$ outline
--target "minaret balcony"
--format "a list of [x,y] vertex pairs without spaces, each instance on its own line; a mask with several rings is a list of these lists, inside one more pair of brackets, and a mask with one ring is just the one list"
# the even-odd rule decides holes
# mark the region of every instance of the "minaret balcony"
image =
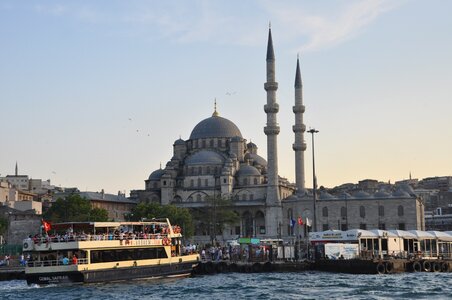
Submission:
[[264,129],[264,133],[267,135],[275,135],[279,134],[280,130],[280,127],[278,126],[265,126]]
[[279,109],[279,104],[275,103],[271,103],[273,104],[268,104],[264,105],[264,109],[265,113],[278,113]]
[[306,128],[307,127],[303,124],[295,124],[297,125],[293,125],[292,128],[294,133],[305,132]]
[[305,111],[305,106],[303,105],[296,105],[294,106],[293,107],[293,111],[295,114],[300,113],[304,113]]
[[268,82],[264,83],[264,89],[267,91],[274,91],[278,89],[278,83],[276,82]]
[[302,142],[304,143],[294,143],[292,146],[293,150],[296,151],[304,151],[308,148],[307,147],[306,143]]

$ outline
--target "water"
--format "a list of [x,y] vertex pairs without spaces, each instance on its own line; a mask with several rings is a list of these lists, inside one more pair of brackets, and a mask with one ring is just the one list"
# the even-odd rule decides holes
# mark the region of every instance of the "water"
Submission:
[[0,282],[0,299],[88,299],[92,300],[105,299],[224,299],[232,300],[237,299],[452,299],[452,273],[408,273],[388,275],[357,275],[314,272],[302,272],[298,273],[257,273],[253,274],[235,273],[201,276],[191,278],[156,280],[147,280],[111,283],[40,287],[36,286],[27,286],[26,282],[17,280]]

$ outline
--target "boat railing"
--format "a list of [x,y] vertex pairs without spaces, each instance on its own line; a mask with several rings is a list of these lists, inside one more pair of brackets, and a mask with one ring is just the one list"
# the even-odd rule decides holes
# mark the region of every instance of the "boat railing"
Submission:
[[26,263],[27,267],[48,267],[57,266],[78,265],[83,265],[88,264],[88,259],[86,258],[79,258],[75,264],[70,260],[69,259],[65,260],[64,259],[56,260],[45,260],[29,261]]
[[134,240],[148,240],[163,239],[169,236],[169,234],[125,234],[121,235],[105,234],[81,234],[61,235],[57,236],[37,237],[31,238],[34,244],[59,243],[63,243],[83,241],[102,241],[117,240],[121,241]]

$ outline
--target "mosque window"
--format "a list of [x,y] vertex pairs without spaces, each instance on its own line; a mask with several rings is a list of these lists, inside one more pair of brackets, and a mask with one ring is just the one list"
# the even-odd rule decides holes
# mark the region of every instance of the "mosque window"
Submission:
[[258,179],[256,178],[254,178],[254,185],[257,185],[258,183]]
[[202,198],[201,194],[198,194],[197,197],[197,201],[200,202],[201,202]]
[[237,202],[239,199],[239,195],[235,195],[234,198]]
[[398,216],[403,216],[404,214],[404,209],[402,205],[399,205],[398,208]]
[[379,213],[379,216],[384,216],[384,206],[380,205],[379,205],[378,209]]
[[247,200],[247,195],[245,194],[242,195],[242,200]]
[[254,195],[252,194],[250,194],[250,200],[254,200]]
[[227,179],[225,177],[223,180],[224,185],[225,184],[227,183]]
[[206,148],[206,140],[202,140],[202,148]]
[[361,218],[365,218],[365,214],[366,216],[365,211],[365,207],[364,206],[360,206],[360,216]]
[[202,167],[198,167],[198,175],[202,175]]
[[213,148],[214,146],[214,141],[212,138],[209,142],[210,147]]
[[341,217],[345,218],[347,216],[347,212],[346,207],[341,207]]
[[209,175],[210,175],[210,170],[211,172],[209,165],[206,169],[206,174]]
[[197,182],[197,186],[200,187],[201,187],[201,178],[198,178]]
[[323,207],[322,212],[322,216],[324,217],[328,217],[328,207]]
[[218,147],[221,147],[219,148],[223,147],[223,140],[219,139],[218,142]]
[[190,186],[193,187],[194,187],[194,181],[192,178],[190,181]]
[[164,180],[163,183],[164,186],[168,185],[167,184],[166,180]]
[[205,185],[207,188],[208,184],[208,179],[205,179]]

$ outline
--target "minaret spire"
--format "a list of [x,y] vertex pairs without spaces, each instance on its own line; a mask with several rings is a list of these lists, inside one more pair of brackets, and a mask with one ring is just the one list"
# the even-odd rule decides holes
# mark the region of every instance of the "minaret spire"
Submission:
[[217,104],[216,99],[215,97],[214,104],[214,114],[213,112],[212,116],[219,116],[219,113],[217,111]]
[[304,133],[306,129],[305,125],[303,123],[303,114],[305,110],[305,106],[303,104],[302,86],[302,82],[299,61],[299,55],[297,55],[297,60],[295,80],[294,86],[295,90],[295,104],[293,107],[293,111],[295,115],[295,124],[293,127],[293,131],[295,135],[295,140],[293,145],[293,149],[295,153],[295,165],[296,185],[298,194],[305,194],[305,183],[304,160],[304,152],[306,149],[306,144],[304,141]]
[[15,176],[18,176],[18,164],[16,160],[15,171]]
[[280,230],[278,222],[282,222],[282,216],[281,201],[279,189],[278,166],[277,137],[280,131],[277,121],[277,114],[279,110],[279,106],[276,100],[276,91],[278,88],[278,84],[275,79],[275,59],[271,32],[271,28],[269,28],[266,63],[266,76],[267,80],[263,87],[267,93],[267,102],[263,109],[267,115],[267,122],[263,132],[267,135],[267,193],[266,200],[267,210],[266,219],[267,235],[276,237],[279,230]]

